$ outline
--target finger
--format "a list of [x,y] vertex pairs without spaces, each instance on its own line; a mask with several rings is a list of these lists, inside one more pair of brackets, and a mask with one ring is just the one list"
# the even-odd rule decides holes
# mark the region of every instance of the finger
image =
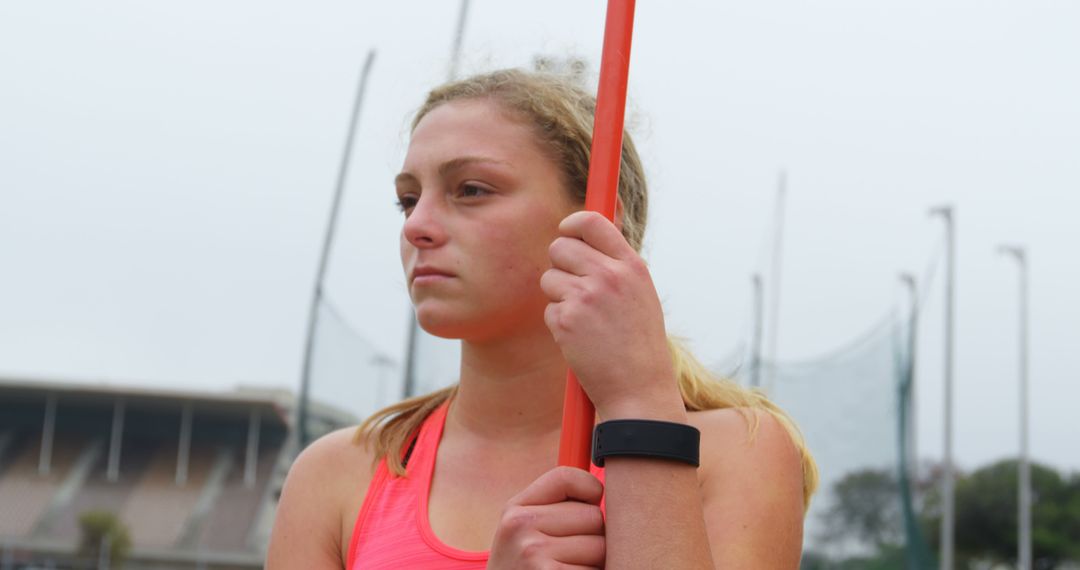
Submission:
[[521,505],[546,505],[571,500],[579,501],[598,506],[603,496],[603,486],[597,478],[589,472],[571,467],[559,466],[543,474],[524,490],[512,499],[511,503]]
[[565,537],[553,538],[549,548],[551,558],[563,564],[598,567],[603,566],[606,558],[605,545],[605,537],[593,535],[578,535]]
[[609,256],[599,251],[581,239],[563,236],[555,239],[549,247],[549,256],[553,266],[573,274],[581,276],[591,275],[612,261]]
[[613,223],[597,212],[577,211],[564,218],[559,227],[560,236],[573,237],[583,240],[589,245],[610,257],[617,259],[623,259],[636,255],[636,253]]
[[540,287],[552,302],[561,302],[578,287],[577,281],[581,278],[559,269],[553,268],[548,270],[541,276],[540,283]]
[[579,535],[604,535],[604,519],[600,508],[596,505],[575,501],[566,501],[547,505],[537,505],[521,507],[523,511],[522,516],[529,518],[535,529],[549,536],[558,537],[565,537]]

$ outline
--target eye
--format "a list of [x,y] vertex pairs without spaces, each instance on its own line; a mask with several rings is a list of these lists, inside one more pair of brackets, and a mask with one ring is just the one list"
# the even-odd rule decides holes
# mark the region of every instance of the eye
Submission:
[[405,195],[398,198],[394,203],[402,213],[407,213],[416,206],[417,201],[416,197],[411,195]]
[[464,183],[461,187],[459,192],[460,196],[468,198],[481,196],[491,193],[487,189],[473,183]]

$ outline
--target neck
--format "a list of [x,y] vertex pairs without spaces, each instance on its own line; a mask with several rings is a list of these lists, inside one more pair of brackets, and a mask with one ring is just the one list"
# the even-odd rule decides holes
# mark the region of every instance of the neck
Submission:
[[517,441],[552,437],[560,430],[567,366],[561,351],[545,326],[530,334],[501,338],[496,341],[480,343],[463,340],[459,390],[447,420],[472,435],[492,441]]

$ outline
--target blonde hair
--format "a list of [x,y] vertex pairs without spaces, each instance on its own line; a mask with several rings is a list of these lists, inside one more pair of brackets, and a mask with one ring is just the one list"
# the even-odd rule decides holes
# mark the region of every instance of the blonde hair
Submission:
[[[412,123],[413,130],[427,114],[440,105],[459,100],[491,100],[512,117],[533,128],[542,146],[561,169],[567,191],[580,203],[584,204],[596,99],[566,78],[558,75],[507,69],[484,74],[445,84],[431,91]],[[669,337],[668,343],[684,404],[688,411],[728,408],[738,409],[747,419],[751,438],[757,429],[760,411],[769,414],[785,428],[802,458],[804,507],[808,505],[818,481],[817,469],[800,432],[788,415],[758,391],[746,389],[729,380],[718,378],[708,370],[677,340]],[[403,455],[419,427],[431,412],[454,396],[458,387],[452,386],[426,395],[411,398],[382,409],[366,419],[357,430],[356,439],[373,445],[376,460],[386,457],[389,470],[397,476],[404,476]],[[630,135],[624,131],[618,194],[622,207],[622,233],[634,250],[641,251],[647,216],[648,196],[643,167]]]

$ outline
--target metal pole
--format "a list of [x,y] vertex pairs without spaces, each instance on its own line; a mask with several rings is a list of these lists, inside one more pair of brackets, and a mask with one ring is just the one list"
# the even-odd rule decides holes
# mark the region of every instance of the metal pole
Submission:
[[339,168],[329,220],[325,234],[310,307],[303,363],[303,368],[297,414],[298,441],[301,449],[311,442],[308,430],[308,411],[310,396],[310,386],[315,333],[318,317],[318,308],[322,295],[322,286],[328,263],[330,249],[332,245],[341,201],[348,173],[353,144],[368,76],[375,57],[375,49],[369,51],[360,75],[344,148]]
[[761,384],[761,349],[763,322],[763,288],[761,274],[755,273],[752,277],[754,296],[754,326],[752,351],[751,360],[751,367],[750,386],[756,388],[760,388]]
[[260,411],[256,408],[252,408],[250,412],[249,419],[247,446],[245,458],[244,481],[245,487],[250,488],[254,488],[256,481],[256,471],[258,455],[259,439],[261,428],[261,416]]
[[450,63],[448,74],[448,81],[452,81],[456,79],[460,60],[461,49],[463,41],[465,25],[466,24],[469,5],[469,0],[462,0],[456,30],[452,47]]
[[51,392],[47,397],[46,402],[42,435],[39,456],[39,464],[38,469],[39,475],[45,476],[49,474],[51,469],[51,459],[55,428],[57,401],[57,395]]
[[[787,189],[787,174],[785,170],[781,170],[779,174],[775,210],[775,220],[771,278],[771,289],[769,313],[768,347],[767,353],[770,363],[776,363],[778,356],[778,326],[779,320],[781,280],[784,213]],[[774,382],[773,373],[769,373],[766,390],[771,389]],[[774,366],[769,370],[775,370]]]
[[910,295],[910,306],[908,339],[909,371],[908,418],[907,428],[908,456],[911,460],[909,466],[909,476],[912,481],[917,481],[918,467],[916,417],[916,364],[918,315],[919,305],[916,281],[913,275],[905,273],[899,276],[908,288]]
[[947,247],[946,263],[947,267],[945,310],[944,396],[944,447],[942,493],[942,509],[940,570],[953,570],[955,525],[955,477],[953,463],[953,436],[952,425],[953,403],[953,362],[955,301],[955,230],[952,206],[943,206],[932,210],[931,215],[941,217],[945,223]]
[[417,350],[419,327],[414,311],[410,310],[409,317],[409,333],[405,357],[404,376],[402,387],[403,391],[402,398],[408,398],[414,396],[416,392],[416,384],[415,357]]
[[[415,361],[419,337],[422,333],[414,312],[410,311],[408,318],[408,334],[403,375],[402,390],[402,397],[407,398],[415,396],[418,389],[416,378],[416,365]],[[469,8],[469,0],[462,0],[460,7],[458,20],[452,45],[447,80],[452,81],[456,80],[460,63],[460,58]]]
[[193,405],[191,402],[186,402],[182,409],[178,448],[177,466],[175,478],[175,482],[177,486],[182,486],[186,485],[188,474],[188,469],[190,454],[190,447],[192,431]]
[[117,482],[119,475],[119,470],[125,409],[125,403],[122,398],[118,398],[114,404],[114,408],[112,428],[107,466],[107,480],[111,482]]
[[1026,252],[1022,246],[1000,246],[999,251],[1003,254],[1012,256],[1017,262],[1019,271],[1019,349],[1020,443],[1018,505],[1019,535],[1018,540],[1018,570],[1032,570],[1031,497],[1029,442],[1029,409],[1028,400],[1029,378],[1029,349],[1028,268]]

